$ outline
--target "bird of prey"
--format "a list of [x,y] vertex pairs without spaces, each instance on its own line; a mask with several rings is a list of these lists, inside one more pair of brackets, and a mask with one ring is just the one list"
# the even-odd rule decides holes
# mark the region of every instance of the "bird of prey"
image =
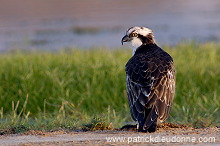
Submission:
[[170,112],[175,91],[175,76],[174,63],[172,57],[166,52],[158,46],[155,42],[152,30],[148,28],[144,27],[139,27],[135,26],[128,29],[125,36],[121,40],[123,46],[123,42],[130,42],[133,47],[133,56],[130,58],[125,67],[126,73],[126,86],[129,104],[130,110],[131,115],[133,120],[137,122],[137,130],[141,132],[155,132],[157,128],[157,124],[166,120]]

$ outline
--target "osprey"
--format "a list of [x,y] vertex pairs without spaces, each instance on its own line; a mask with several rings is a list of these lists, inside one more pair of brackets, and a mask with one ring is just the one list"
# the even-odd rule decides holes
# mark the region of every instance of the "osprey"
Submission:
[[149,28],[141,27],[130,27],[127,31],[125,36],[121,40],[123,46],[123,42],[130,42],[133,47],[133,55],[127,63],[126,66],[126,86],[129,103],[130,110],[131,114],[133,120],[137,122],[137,130],[143,132],[152,132],[156,131],[157,124],[166,120],[170,112],[175,91],[175,73],[173,60],[171,56],[162,49],[156,45],[154,38],[153,33]]

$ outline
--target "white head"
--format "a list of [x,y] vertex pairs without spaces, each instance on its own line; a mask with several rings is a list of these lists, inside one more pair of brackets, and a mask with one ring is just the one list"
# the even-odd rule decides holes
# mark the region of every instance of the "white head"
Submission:
[[150,28],[143,27],[139,27],[135,26],[130,28],[126,31],[126,34],[122,39],[121,41],[123,46],[123,42],[130,42],[133,48],[133,56],[135,52],[141,45],[151,44],[155,44],[155,42],[152,30],[148,29]]

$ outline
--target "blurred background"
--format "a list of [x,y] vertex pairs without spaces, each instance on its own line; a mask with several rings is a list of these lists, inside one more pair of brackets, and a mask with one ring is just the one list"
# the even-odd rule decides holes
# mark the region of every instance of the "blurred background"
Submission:
[[[157,43],[174,58],[176,73],[176,92],[173,107],[168,122],[179,124],[186,124],[197,128],[201,127],[220,126],[220,69],[220,54],[220,0],[0,0],[0,102],[0,136],[3,132],[2,127],[5,131],[24,131],[29,129],[50,130],[63,128],[71,129],[83,127],[86,123],[91,129],[99,123],[105,127],[111,127],[118,128],[132,121],[129,111],[129,106],[127,98],[125,80],[125,64],[131,56],[131,49],[127,49],[127,45],[121,46],[121,40],[128,28],[134,26],[144,26],[152,29]],[[6,127],[12,127],[11,130]]]
[[126,30],[132,26],[143,26],[151,28],[154,32],[155,38],[159,45],[174,45],[182,41],[189,41],[193,40],[197,42],[220,41],[220,0],[137,0],[64,0],[1,0],[0,9],[0,51],[4,51],[18,49],[32,49],[55,50],[63,48],[69,48],[76,47],[80,48],[101,47],[106,47],[110,48],[121,47],[120,41]]

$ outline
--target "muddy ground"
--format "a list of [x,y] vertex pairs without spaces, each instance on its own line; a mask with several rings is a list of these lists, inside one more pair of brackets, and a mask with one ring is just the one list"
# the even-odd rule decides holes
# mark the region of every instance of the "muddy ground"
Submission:
[[133,131],[123,131],[118,129],[112,130],[86,131],[88,132],[78,131],[62,131],[64,130],[47,132],[43,131],[37,131],[31,130],[21,134],[5,134],[0,137],[0,145],[26,145],[24,146],[33,145],[92,145],[129,145],[127,144],[137,145],[135,144],[142,145],[150,144],[155,145],[168,145],[172,143],[174,145],[202,145],[206,144],[211,145],[220,145],[220,127],[204,128],[199,129],[188,127],[182,126],[176,127],[168,126],[164,126],[159,128],[156,132],[152,133],[144,133]]

